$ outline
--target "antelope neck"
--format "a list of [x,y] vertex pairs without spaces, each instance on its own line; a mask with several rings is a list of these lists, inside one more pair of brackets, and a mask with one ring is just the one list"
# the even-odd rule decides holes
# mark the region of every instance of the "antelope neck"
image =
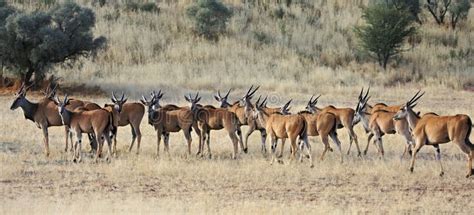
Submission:
[[417,124],[419,119],[420,119],[419,116],[418,116],[413,112],[414,111],[410,109],[407,114],[407,120],[409,125],[412,131],[413,129],[414,131],[414,127],[415,128]]
[[21,103],[20,101],[20,106],[22,109],[24,113],[25,118],[29,120],[34,121],[34,116],[38,108],[38,104],[37,103],[33,103],[29,101],[28,101],[25,97]]
[[63,113],[60,114],[62,120],[64,125],[70,126],[72,114],[73,114],[72,112],[66,109],[64,109]]

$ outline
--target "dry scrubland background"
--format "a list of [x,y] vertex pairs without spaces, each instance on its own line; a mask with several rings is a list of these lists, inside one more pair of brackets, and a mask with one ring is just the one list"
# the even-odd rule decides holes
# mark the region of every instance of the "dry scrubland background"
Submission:
[[[356,158],[354,148],[343,164],[338,163],[338,153],[329,153],[324,162],[317,161],[314,169],[308,168],[308,163],[270,166],[267,158],[259,153],[259,133],[252,134],[249,143],[250,154],[242,154],[237,161],[230,160],[231,148],[230,140],[221,132],[212,132],[211,142],[214,158],[210,160],[186,155],[183,134],[171,134],[171,155],[154,159],[156,135],[144,119],[142,124],[143,138],[140,157],[126,151],[130,138],[129,127],[119,129],[119,157],[110,164],[93,164],[86,158],[82,164],[70,164],[70,154],[63,153],[63,128],[50,128],[51,159],[43,158],[41,133],[32,122],[24,120],[20,110],[13,112],[9,110],[12,98],[5,96],[0,98],[1,127],[0,134],[0,213],[101,212],[145,212],[203,213],[314,212],[339,213],[364,212],[380,213],[393,211],[430,213],[459,212],[470,213],[474,208],[472,202],[473,180],[464,178],[465,157],[455,145],[448,144],[441,146],[446,173],[444,177],[438,177],[438,167],[434,159],[433,147],[423,147],[412,175],[408,171],[408,161],[398,159],[403,149],[403,138],[396,136],[385,136],[386,158],[379,160],[372,145],[366,157]],[[472,92],[462,91],[473,86],[474,79],[472,58],[474,37],[473,13],[456,31],[434,25],[427,13],[414,48],[399,57],[388,71],[383,71],[358,53],[352,27],[361,23],[361,7],[367,1],[316,1],[304,10],[298,5],[285,9],[290,15],[281,20],[272,19],[269,13],[243,7],[235,1],[223,1],[234,8],[234,15],[230,21],[227,33],[216,44],[191,37],[191,22],[184,15],[188,1],[160,5],[160,13],[126,12],[119,6],[92,7],[97,17],[96,34],[106,36],[109,40],[108,48],[94,59],[84,60],[72,68],[55,67],[54,73],[65,78],[64,83],[84,83],[101,86],[105,91],[124,90],[134,101],[141,94],[151,89],[163,88],[166,92],[164,102],[183,104],[182,93],[200,90],[203,94],[204,103],[216,104],[210,96],[217,89],[237,88],[231,97],[237,99],[251,83],[263,86],[259,93],[272,95],[271,105],[280,105],[290,98],[296,99],[292,111],[300,110],[310,94],[321,93],[320,106],[329,105],[355,107],[357,92],[362,86],[373,85],[372,101],[398,104],[412,95],[417,88],[428,91],[416,109],[423,112],[432,111],[442,114],[464,113],[474,117],[474,100]],[[314,154],[319,156],[323,150],[319,138],[311,138]],[[344,129],[338,131],[345,152],[349,138]],[[357,125],[360,145],[365,146],[366,136]],[[102,104],[109,99],[84,97]],[[453,54],[461,51],[471,53],[462,57]],[[33,6],[17,5],[30,11]],[[31,100],[39,100],[38,95],[32,95]],[[89,1],[78,1],[86,5],[90,5]],[[193,135],[194,144],[198,138]]]

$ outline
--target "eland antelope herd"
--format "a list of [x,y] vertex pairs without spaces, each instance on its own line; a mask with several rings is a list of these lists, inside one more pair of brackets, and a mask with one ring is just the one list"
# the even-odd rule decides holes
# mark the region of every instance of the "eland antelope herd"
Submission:
[[[192,154],[192,132],[198,135],[197,155],[211,157],[210,140],[211,131],[225,130],[232,144],[232,159],[238,158],[240,146],[241,152],[248,153],[248,138],[257,129],[261,135],[261,152],[265,154],[267,150],[265,143],[268,135],[270,140],[271,152],[271,163],[282,163],[285,140],[290,139],[290,163],[299,155],[298,160],[309,159],[310,167],[314,166],[309,136],[320,136],[324,149],[320,157],[322,161],[327,151],[333,151],[329,144],[330,138],[340,154],[340,162],[343,162],[343,154],[337,131],[348,131],[349,139],[348,156],[354,141],[359,157],[366,154],[372,138],[380,157],[384,156],[382,136],[390,134],[402,135],[406,142],[402,157],[411,156],[410,171],[413,171],[416,156],[422,146],[429,145],[434,146],[436,158],[440,168],[440,175],[444,174],[441,159],[439,144],[451,142],[457,145],[467,156],[467,177],[473,175],[472,162],[474,155],[474,146],[469,138],[473,125],[469,116],[462,114],[447,116],[440,116],[432,112],[422,114],[414,110],[418,101],[425,93],[419,91],[409,100],[398,105],[391,106],[381,103],[369,104],[369,89],[360,91],[356,108],[317,107],[319,96],[310,98],[304,110],[294,113],[289,112],[291,100],[281,107],[267,107],[267,98],[259,97],[254,104],[252,100],[259,87],[251,87],[240,99],[234,102],[229,101],[230,88],[224,96],[219,90],[214,97],[220,106],[201,105],[199,93],[184,96],[189,106],[178,106],[173,104],[161,105],[160,101],[164,93],[160,90],[157,94],[154,90],[150,97],[142,96],[140,102],[130,103],[123,93],[118,97],[112,92],[111,104],[106,104],[102,107],[92,102],[71,98],[66,94],[62,99],[57,96],[57,83],[52,82],[43,93],[45,97],[37,102],[30,101],[26,97],[29,86],[22,85],[16,94],[10,110],[21,108],[26,119],[32,121],[42,130],[46,157],[50,155],[48,129],[52,126],[65,126],[65,151],[68,152],[68,144],[70,140],[74,163],[82,160],[82,135],[87,134],[95,161],[101,158],[104,142],[108,143],[106,160],[110,161],[112,157],[117,156],[116,141],[118,127],[130,125],[132,139],[128,151],[132,151],[135,142],[137,142],[136,154],[140,153],[141,136],[140,125],[146,109],[149,124],[154,127],[157,135],[156,155],[159,155],[161,138],[163,139],[165,152],[169,154],[169,143],[170,133],[182,131],[187,142],[187,153]],[[368,136],[367,143],[362,154],[354,127],[360,123]],[[244,138],[241,129],[243,125],[249,127]],[[281,147],[277,155],[277,146],[280,139]],[[204,145],[207,145],[207,153],[204,152]],[[72,145],[73,135],[76,141]]]

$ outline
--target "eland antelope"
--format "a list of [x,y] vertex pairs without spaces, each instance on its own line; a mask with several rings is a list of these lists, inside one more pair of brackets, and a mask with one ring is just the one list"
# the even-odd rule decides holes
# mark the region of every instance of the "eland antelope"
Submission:
[[66,93],[64,100],[60,101],[58,97],[56,97],[54,102],[57,106],[57,110],[59,114],[64,125],[67,125],[71,131],[75,133],[76,138],[76,142],[74,148],[73,162],[80,162],[82,158],[81,150],[82,148],[82,133],[93,133],[95,137],[98,144],[96,152],[95,161],[96,161],[101,153],[103,145],[103,137],[107,143],[108,147],[108,154],[106,160],[110,160],[112,151],[110,138],[109,133],[113,123],[112,116],[107,110],[103,109],[91,110],[92,111],[83,110],[71,111],[67,110],[66,106],[70,102]]
[[410,166],[410,171],[413,173],[416,156],[423,145],[433,145],[436,149],[436,160],[438,161],[440,169],[440,175],[444,174],[439,146],[441,144],[452,142],[458,146],[467,156],[467,171],[466,178],[474,174],[474,170],[472,168],[472,161],[474,157],[474,145],[469,139],[473,124],[471,119],[468,115],[460,114],[449,116],[440,116],[434,113],[427,113],[420,117],[413,109],[416,105],[416,101],[425,93],[419,94],[419,90],[416,95],[405,104],[401,108],[393,117],[396,120],[406,119],[411,129],[415,144],[412,154]]
[[265,102],[263,100],[260,104],[257,102],[254,108],[253,118],[265,127],[266,132],[270,136],[272,145],[271,146],[272,155],[271,164],[276,160],[279,162],[282,162],[276,157],[276,153],[277,143],[278,139],[284,139],[289,138],[291,145],[291,151],[290,162],[295,159],[296,153],[298,149],[297,144],[297,138],[299,138],[298,142],[299,141],[303,141],[303,144],[301,146],[300,156],[299,160],[302,161],[303,153],[303,149],[306,148],[310,161],[310,166],[314,167],[312,156],[311,147],[309,144],[307,136],[307,124],[303,116],[296,114],[284,115],[278,112],[274,113],[267,113],[264,108]]
[[200,101],[199,93],[198,92],[193,99],[190,94],[189,96],[185,96],[185,100],[191,103],[191,111],[193,112],[194,118],[198,123],[199,127],[201,131],[201,144],[198,149],[198,154],[203,153],[204,144],[205,140],[207,144],[208,154],[209,158],[211,158],[210,141],[210,130],[218,130],[225,129],[227,132],[232,142],[233,146],[233,151],[232,158],[236,159],[238,151],[238,145],[240,142],[240,147],[244,149],[243,144],[237,137],[236,133],[241,132],[238,119],[236,115],[224,108],[215,108],[211,106],[201,106],[197,103]]

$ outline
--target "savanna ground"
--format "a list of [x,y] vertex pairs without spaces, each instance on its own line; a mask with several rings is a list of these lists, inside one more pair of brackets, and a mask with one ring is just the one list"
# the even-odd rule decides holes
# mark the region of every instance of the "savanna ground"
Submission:
[[[251,84],[262,85],[258,94],[270,95],[270,106],[281,105],[291,98],[295,100],[291,111],[301,110],[311,94],[323,94],[319,106],[355,107],[357,94],[362,86],[372,85],[372,102],[402,103],[420,88],[427,92],[415,109],[425,112],[435,112],[439,114],[467,114],[474,117],[474,94],[464,89],[472,89],[474,79],[472,47],[474,40],[473,12],[456,31],[435,25],[426,11],[422,14],[423,24],[412,48],[396,59],[385,72],[356,50],[357,44],[352,29],[356,25],[362,23],[360,6],[366,5],[367,1],[308,1],[313,7],[296,4],[284,10],[289,13],[281,19],[272,18],[271,11],[244,7],[237,1],[223,1],[235,9],[226,33],[215,43],[192,37],[192,22],[183,15],[190,1],[183,0],[168,4],[160,3],[160,13],[132,12],[123,10],[120,1],[101,7],[93,7],[88,0],[78,2],[94,9],[97,19],[95,34],[108,37],[108,48],[92,59],[82,59],[71,67],[53,67],[52,73],[63,77],[63,85],[84,83],[88,86],[100,86],[105,92],[124,91],[130,96],[129,101],[137,101],[140,95],[161,87],[165,92],[164,103],[184,104],[183,93],[200,91],[203,96],[203,104],[218,104],[210,97],[218,89],[223,91],[233,86],[232,100],[242,95]],[[473,179],[465,179],[465,155],[450,142],[441,146],[446,175],[440,177],[432,146],[424,147],[419,154],[413,174],[408,171],[408,159],[399,159],[405,143],[401,137],[394,135],[384,137],[385,159],[379,159],[372,144],[368,154],[358,159],[354,145],[350,154],[341,165],[337,152],[329,153],[324,161],[315,160],[315,168],[310,169],[308,162],[287,164],[288,146],[286,150],[284,165],[269,165],[269,157],[260,154],[260,135],[256,131],[249,140],[249,154],[240,154],[238,160],[231,160],[231,144],[224,132],[216,131],[211,133],[212,160],[186,155],[185,139],[181,133],[171,135],[169,157],[162,150],[159,158],[155,159],[156,135],[144,118],[141,126],[143,135],[140,156],[127,151],[131,136],[129,127],[119,128],[118,141],[119,155],[110,163],[101,162],[95,165],[88,156],[79,164],[72,163],[70,153],[64,153],[64,129],[56,126],[50,129],[51,158],[44,158],[41,131],[31,122],[24,119],[21,110],[9,111],[13,96],[3,95],[0,99],[1,128],[0,133],[0,210],[1,214],[24,213],[153,212],[190,213],[293,213],[308,212],[339,213],[419,213],[470,213],[474,208],[472,203]],[[103,104],[110,101],[104,96],[91,96],[75,92],[72,96]],[[311,139],[314,157],[321,155],[323,147],[318,137]],[[367,138],[359,124],[356,130],[361,148],[365,146]],[[346,153],[349,138],[343,128],[338,133]],[[19,4],[27,1],[12,1],[19,7],[29,11],[35,9],[35,4]],[[40,95],[29,93],[27,97],[35,102],[40,99]],[[197,136],[193,135],[193,153],[196,152]]]
[[[379,159],[372,144],[369,153],[361,158],[357,157],[355,147],[343,163],[339,163],[339,155],[335,152],[329,153],[324,161],[315,160],[315,168],[309,168],[308,162],[288,164],[287,156],[283,165],[278,164],[270,165],[268,156],[260,154],[260,134],[254,133],[249,140],[249,154],[240,154],[238,160],[231,160],[231,143],[223,131],[211,132],[212,159],[199,158],[194,155],[187,156],[185,140],[182,134],[172,134],[170,140],[170,156],[164,155],[162,143],[160,157],[155,160],[156,135],[150,125],[142,121],[143,138],[140,156],[127,152],[130,139],[130,128],[120,128],[118,142],[119,156],[110,163],[101,162],[96,165],[89,156],[80,164],[71,163],[71,153],[64,153],[64,138],[63,129],[59,127],[50,129],[51,148],[52,154],[48,159],[44,157],[40,130],[32,123],[24,120],[20,110],[12,112],[9,108],[12,97],[0,97],[1,128],[0,158],[1,166],[0,185],[2,192],[0,205],[2,213],[43,213],[123,212],[224,213],[292,213],[307,212],[348,213],[359,212],[368,213],[401,212],[447,213],[455,212],[468,213],[474,209],[472,205],[473,180],[464,178],[466,157],[454,144],[446,144],[441,146],[446,173],[442,178],[438,176],[438,168],[432,147],[424,147],[419,154],[414,173],[408,172],[408,160],[399,158],[405,144],[401,136],[391,135],[384,137],[385,159]],[[427,93],[417,109],[423,112],[434,111],[441,114],[458,113],[474,115],[472,93],[438,90],[427,88]],[[382,95],[385,89],[375,88],[372,101],[401,102],[412,94],[414,90],[391,89]],[[356,90],[345,89],[343,95],[323,95],[320,105],[355,106]],[[319,138],[311,138],[314,155],[319,156],[323,147]],[[348,135],[343,129],[337,133],[343,142],[343,151],[348,149]],[[359,125],[357,129],[361,147],[365,146],[366,136]],[[299,95],[293,110],[301,109],[305,98]],[[99,103],[109,102],[103,98],[89,98]],[[215,104],[208,95],[204,103]],[[194,134],[193,154],[196,152],[196,138]],[[284,103],[276,100],[272,105]]]

